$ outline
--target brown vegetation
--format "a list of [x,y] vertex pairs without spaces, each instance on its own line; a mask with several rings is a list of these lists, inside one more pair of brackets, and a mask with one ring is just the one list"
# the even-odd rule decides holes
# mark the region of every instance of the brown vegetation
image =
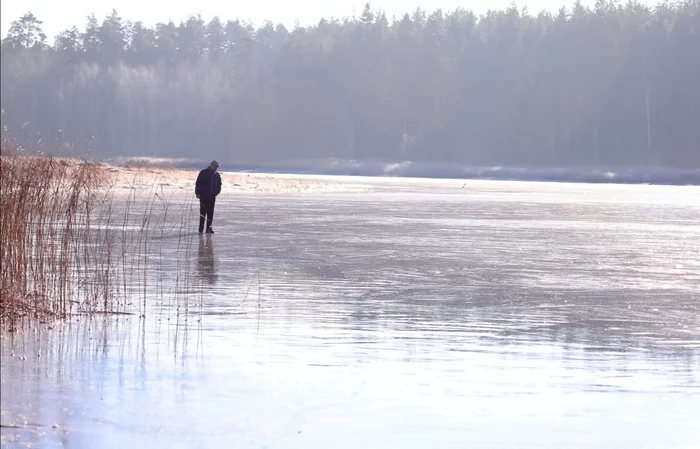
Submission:
[[[168,212],[176,202],[164,195],[159,181],[144,182],[139,171],[134,172],[132,181],[122,177],[117,183],[112,175],[113,169],[87,159],[60,158],[51,155],[25,154],[19,145],[9,138],[3,138],[0,156],[0,267],[0,319],[13,322],[21,318],[65,317],[73,313],[126,313],[136,299],[139,315],[145,315],[149,283],[152,234],[164,231]],[[179,233],[187,225],[181,222],[175,224]],[[191,208],[191,201],[179,203],[182,208]],[[121,188],[128,189],[125,195]]]
[[92,227],[97,209],[107,201],[108,195],[104,189],[105,177],[96,164],[87,160],[62,159],[50,156],[25,155],[4,137],[0,157],[0,196],[1,200],[0,263],[2,267],[0,278],[0,315],[4,318],[15,318],[28,315],[66,315],[73,301],[79,301],[75,287],[76,275],[80,274],[80,288],[92,298],[107,295],[104,273],[96,268],[110,257],[111,246],[97,248],[91,238]]

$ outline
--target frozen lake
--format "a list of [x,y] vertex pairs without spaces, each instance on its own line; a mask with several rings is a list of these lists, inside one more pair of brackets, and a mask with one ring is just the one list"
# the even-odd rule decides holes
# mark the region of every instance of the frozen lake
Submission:
[[[164,235],[153,241],[159,282],[149,290],[146,319],[137,315],[83,318],[2,338],[2,423],[23,425],[2,428],[3,447],[138,448],[616,448],[700,448],[700,187],[636,186],[403,179],[352,179],[373,186],[369,193],[223,194],[217,203],[213,236]],[[183,266],[194,274],[187,294],[175,292]]]

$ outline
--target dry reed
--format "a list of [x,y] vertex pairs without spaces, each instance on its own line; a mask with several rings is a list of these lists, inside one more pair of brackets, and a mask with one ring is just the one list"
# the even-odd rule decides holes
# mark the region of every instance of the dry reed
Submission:
[[88,249],[80,246],[90,228],[91,215],[97,203],[103,200],[98,193],[103,181],[95,164],[85,160],[62,159],[49,156],[32,156],[22,154],[20,150],[12,147],[10,140],[3,138],[0,159],[0,248],[0,264],[2,268],[0,278],[0,313],[4,319],[9,316],[60,314],[68,310],[71,299],[70,288],[73,260],[76,255]]
[[[49,155],[28,155],[12,140],[3,136],[0,157],[0,317],[3,322],[27,318],[67,317],[72,313],[128,313],[136,300],[136,308],[140,316],[145,316],[147,300],[155,289],[163,296],[162,257],[153,254],[152,233],[159,231],[163,234],[171,201],[151,185],[137,185],[143,180],[135,180],[126,198],[117,194],[105,167],[87,159],[60,158]],[[189,263],[177,264],[176,287],[181,294],[183,283],[186,291],[190,286]],[[152,261],[156,257],[157,285],[150,288]],[[181,216],[192,215],[183,209],[192,208],[191,202],[182,204]],[[179,260],[181,245],[178,241],[178,249],[174,257]],[[181,219],[179,234],[186,225]]]

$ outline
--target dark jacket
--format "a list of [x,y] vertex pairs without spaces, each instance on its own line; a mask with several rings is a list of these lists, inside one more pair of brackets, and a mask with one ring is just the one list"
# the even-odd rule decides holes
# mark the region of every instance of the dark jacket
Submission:
[[195,186],[195,194],[202,198],[215,198],[221,191],[222,183],[220,174],[217,172],[212,173],[207,167],[199,172]]

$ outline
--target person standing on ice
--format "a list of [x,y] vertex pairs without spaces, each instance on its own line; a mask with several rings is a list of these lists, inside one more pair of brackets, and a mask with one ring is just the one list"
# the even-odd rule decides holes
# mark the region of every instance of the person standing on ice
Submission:
[[216,198],[221,191],[222,183],[220,175],[217,171],[219,167],[219,163],[214,159],[208,167],[200,171],[195,184],[195,195],[200,200],[200,205],[199,234],[203,233],[204,229],[205,219],[206,217],[206,234],[214,234],[212,226],[215,203]]

